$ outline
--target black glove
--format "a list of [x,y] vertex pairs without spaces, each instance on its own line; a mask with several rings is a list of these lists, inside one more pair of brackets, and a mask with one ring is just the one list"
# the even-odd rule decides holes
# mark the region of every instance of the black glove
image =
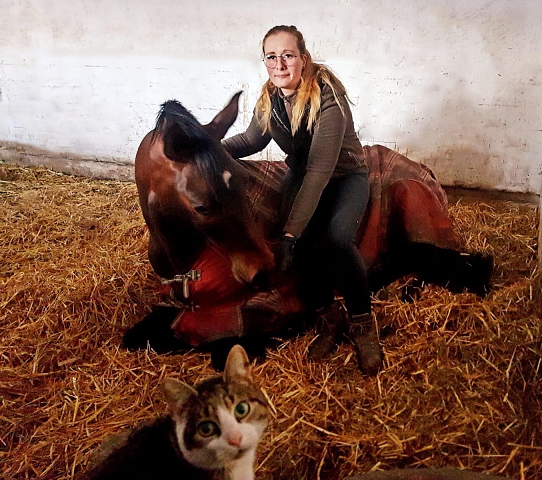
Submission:
[[295,244],[297,239],[293,236],[287,236],[283,235],[279,240],[277,244],[276,253],[276,267],[279,271],[284,272],[288,271],[291,267],[293,261],[294,251]]

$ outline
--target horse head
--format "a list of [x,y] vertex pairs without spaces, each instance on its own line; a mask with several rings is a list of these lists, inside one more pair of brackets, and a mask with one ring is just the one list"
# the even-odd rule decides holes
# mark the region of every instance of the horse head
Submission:
[[166,279],[188,271],[209,240],[220,248],[230,257],[233,276],[242,284],[257,285],[264,274],[273,268],[274,260],[259,228],[251,217],[245,192],[247,176],[243,168],[225,151],[220,142],[237,117],[240,92],[235,95],[224,109],[207,125],[202,125],[179,102],[172,100],[163,103],[158,116],[155,129],[147,135],[140,145],[135,161],[136,179],[142,212],[150,231],[149,248],[149,258],[155,271]]

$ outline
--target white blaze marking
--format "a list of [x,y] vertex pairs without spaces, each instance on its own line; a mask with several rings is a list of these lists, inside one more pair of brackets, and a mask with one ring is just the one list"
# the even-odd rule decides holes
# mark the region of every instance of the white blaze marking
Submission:
[[230,188],[229,182],[232,176],[231,172],[230,172],[226,170],[223,173],[223,178],[225,183],[228,189],[229,188]]
[[180,193],[184,193],[186,192],[187,182],[187,178],[185,174],[182,170],[175,170],[175,182],[174,180],[176,190]]

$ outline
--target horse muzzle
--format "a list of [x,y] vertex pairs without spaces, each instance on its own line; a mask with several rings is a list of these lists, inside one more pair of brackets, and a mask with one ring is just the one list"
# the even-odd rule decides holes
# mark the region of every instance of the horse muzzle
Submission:
[[235,254],[231,256],[232,266],[232,272],[235,279],[239,282],[255,290],[263,290],[269,287],[271,280],[271,275],[274,265],[274,260],[273,256],[270,252],[265,258],[255,258],[249,255]]

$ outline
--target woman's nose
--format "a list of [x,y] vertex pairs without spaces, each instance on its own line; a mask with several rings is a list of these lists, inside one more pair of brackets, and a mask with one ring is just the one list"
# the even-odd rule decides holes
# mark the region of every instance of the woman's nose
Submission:
[[282,57],[278,57],[277,59],[277,63],[276,68],[280,70],[283,70],[287,68],[286,62],[285,61]]

